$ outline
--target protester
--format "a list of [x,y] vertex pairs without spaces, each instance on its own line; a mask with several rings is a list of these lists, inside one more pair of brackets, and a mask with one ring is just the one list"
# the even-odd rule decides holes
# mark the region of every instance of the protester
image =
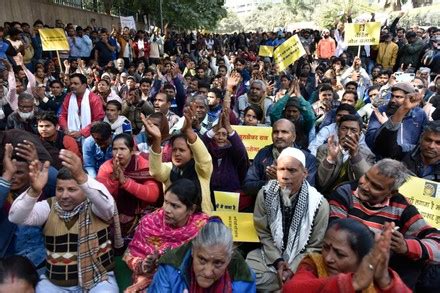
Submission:
[[301,150],[291,147],[286,147],[277,158],[276,173],[276,179],[271,180],[259,191],[255,205],[254,216],[254,225],[260,240],[262,247],[252,251],[247,256],[246,261],[256,274],[257,289],[273,291],[280,289],[284,283],[292,277],[305,253],[320,250],[324,233],[327,227],[329,208],[326,199],[313,187],[307,181],[306,159],[304,154]]
[[[143,289],[149,285],[157,268],[157,262],[160,258],[167,250],[177,248],[188,242],[197,235],[199,231],[207,221],[208,216],[201,212],[201,198],[195,183],[187,179],[179,179],[171,185],[165,192],[163,206],[154,212],[143,217],[138,225],[133,239],[130,243],[124,256],[124,260],[133,272],[133,278],[134,284],[127,289],[127,292],[136,292]],[[148,239],[155,236],[156,242],[152,244]]]
[[[9,218],[13,223],[40,226],[44,225],[43,231],[45,238],[47,252],[46,265],[47,272],[40,277],[36,292],[45,292],[65,290],[104,290],[108,292],[119,292],[113,272],[114,264],[113,260],[112,243],[109,232],[109,223],[116,214],[113,198],[104,186],[86,175],[82,168],[81,159],[70,151],[64,150],[59,154],[64,166],[57,176],[57,191],[54,199],[50,199],[36,203],[38,198],[47,182],[49,162],[42,164],[38,161],[33,161],[29,167],[29,174],[31,187],[20,195],[12,204],[9,214]],[[123,244],[120,239],[113,244],[118,248]],[[64,241],[60,239],[68,239],[69,245],[63,245]]]
[[191,243],[169,251],[159,260],[159,268],[153,279],[152,283],[147,292],[162,292],[165,290],[172,292],[182,292],[180,291],[197,292],[207,291],[214,292],[255,292],[255,277],[253,273],[246,264],[241,255],[233,250],[232,232],[222,223],[217,220],[208,223],[201,229],[199,233]]
[[309,292],[385,292],[411,292],[402,281],[396,272],[388,269],[388,261],[390,257],[390,249],[394,223],[385,223],[382,235],[376,240],[367,226],[352,219],[339,219],[330,224],[324,237],[322,253],[310,253],[302,260],[295,275],[283,288],[283,292],[293,292],[297,290],[303,290]]
[[105,162],[100,166],[96,178],[96,180],[102,183],[113,196],[117,207],[120,214],[121,228],[122,235],[128,244],[141,217],[147,211],[148,207],[155,204],[158,199],[161,192],[160,183],[153,179],[149,172],[149,162],[143,157],[134,153],[134,144],[132,136],[124,133],[115,136],[112,143],[112,159]]

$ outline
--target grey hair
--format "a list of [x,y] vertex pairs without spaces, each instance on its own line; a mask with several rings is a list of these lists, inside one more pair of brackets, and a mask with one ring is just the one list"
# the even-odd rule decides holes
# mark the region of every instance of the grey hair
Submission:
[[295,133],[296,135],[296,131],[295,124],[291,121],[285,118],[281,118],[279,119],[273,123],[272,130],[273,130],[276,125],[282,122],[285,122],[289,124],[290,129],[294,135]]
[[203,97],[205,96],[199,95],[197,95],[192,98],[190,103],[188,104],[190,105],[191,102],[201,101],[206,108],[208,108],[208,103],[207,98]]
[[253,80],[251,84],[251,85],[255,83],[256,83],[261,86],[262,90],[265,91],[266,89],[266,83],[264,81],[260,80]]
[[232,257],[233,249],[233,240],[231,230],[222,223],[220,222],[208,222],[199,232],[192,242],[193,248],[198,248],[202,247],[207,248],[215,246],[220,246],[225,248],[228,255],[228,259]]
[[25,92],[24,92],[20,94],[19,95],[17,99],[18,100],[34,100],[34,97],[32,95]]
[[426,124],[423,129],[423,134],[427,132],[429,132],[440,133],[440,121],[438,120],[434,120],[436,121],[431,121]]
[[381,160],[377,162],[374,166],[378,168],[378,172],[382,175],[394,179],[394,184],[392,188],[394,190],[398,190],[412,175],[410,171],[406,167],[403,163],[392,159],[387,158]]

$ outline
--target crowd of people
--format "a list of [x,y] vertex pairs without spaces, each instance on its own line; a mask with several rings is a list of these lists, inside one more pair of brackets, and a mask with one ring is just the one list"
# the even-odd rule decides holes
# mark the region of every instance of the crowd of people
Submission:
[[[400,15],[388,25],[382,26],[379,45],[353,47],[344,42],[344,21],[337,23],[334,29],[318,31],[303,29],[295,32],[243,33],[224,35],[175,32],[165,25],[164,29],[136,30],[118,26],[103,29],[93,21],[85,27],[57,20],[54,27],[64,29],[70,50],[59,52],[61,63],[54,52],[43,51],[39,29],[52,26],[39,20],[33,23],[6,22],[0,30],[0,155],[3,159],[0,165],[0,291],[25,292],[148,292],[317,292],[440,292],[440,234],[398,189],[412,176],[440,182],[440,28],[400,27]],[[216,207],[214,191],[240,192],[239,212],[252,212],[259,243],[253,244],[234,243],[231,232],[219,218],[209,216]],[[277,47],[297,33],[307,53],[281,72],[272,57],[257,56],[260,45]],[[272,128],[272,143],[260,149],[252,161],[234,125]],[[131,276],[121,275],[121,262],[131,271]],[[120,282],[124,277],[132,280],[125,289]]]

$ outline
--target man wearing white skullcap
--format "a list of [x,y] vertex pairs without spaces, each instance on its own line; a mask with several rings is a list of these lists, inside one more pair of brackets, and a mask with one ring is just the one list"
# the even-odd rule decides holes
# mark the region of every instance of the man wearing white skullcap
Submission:
[[246,261],[256,274],[256,284],[258,290],[267,291],[280,291],[282,284],[277,280],[282,279],[283,283],[290,279],[296,270],[299,263],[305,254],[315,251],[320,251],[323,237],[327,227],[329,215],[329,205],[325,198],[313,187],[307,181],[306,158],[302,151],[293,147],[286,147],[278,156],[276,168],[276,175],[277,179],[271,180],[261,189],[257,196],[254,213],[254,224],[263,247],[252,251],[248,255]]

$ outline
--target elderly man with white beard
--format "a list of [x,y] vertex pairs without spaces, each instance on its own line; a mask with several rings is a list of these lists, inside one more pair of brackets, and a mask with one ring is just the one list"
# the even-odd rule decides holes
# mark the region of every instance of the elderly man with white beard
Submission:
[[305,166],[305,156],[303,152],[293,147],[288,147],[281,152],[277,160],[276,172],[277,180],[271,180],[259,191],[256,201],[254,213],[254,224],[262,245],[261,248],[251,251],[248,255],[246,261],[256,274],[257,290],[266,291],[275,291],[280,289],[284,283],[292,277],[299,263],[305,254],[315,251],[320,251],[323,238],[327,227],[329,215],[329,205],[325,198],[313,187],[306,181],[307,173]]

